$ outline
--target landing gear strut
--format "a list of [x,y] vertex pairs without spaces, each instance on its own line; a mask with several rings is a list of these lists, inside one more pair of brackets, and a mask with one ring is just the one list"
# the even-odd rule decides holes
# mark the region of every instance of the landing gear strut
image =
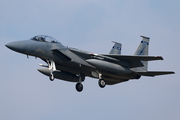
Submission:
[[104,88],[106,85],[106,83],[104,79],[102,79],[102,75],[103,74],[99,73],[99,79],[98,83],[101,88]]
[[75,85],[77,86],[75,86],[77,91],[80,92],[83,90],[83,86],[82,81],[84,81],[85,77],[83,74],[79,74],[79,82]]
[[49,79],[52,81],[54,81],[54,78],[53,71],[57,70],[56,69],[55,62],[51,60],[47,60],[48,66],[49,66],[50,74]]

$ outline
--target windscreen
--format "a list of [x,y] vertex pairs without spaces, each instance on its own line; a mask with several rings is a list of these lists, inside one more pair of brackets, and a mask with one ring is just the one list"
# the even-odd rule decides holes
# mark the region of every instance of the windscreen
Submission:
[[36,36],[30,39],[33,40],[43,42],[57,43],[59,43],[57,40],[49,36],[41,35],[37,36]]

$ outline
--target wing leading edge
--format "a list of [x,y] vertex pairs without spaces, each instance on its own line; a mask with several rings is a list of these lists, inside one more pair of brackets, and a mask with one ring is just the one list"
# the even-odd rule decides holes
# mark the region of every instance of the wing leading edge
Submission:
[[175,72],[169,71],[149,71],[145,72],[135,72],[138,74],[144,76],[148,76],[152,77],[160,75],[174,74],[175,74]]

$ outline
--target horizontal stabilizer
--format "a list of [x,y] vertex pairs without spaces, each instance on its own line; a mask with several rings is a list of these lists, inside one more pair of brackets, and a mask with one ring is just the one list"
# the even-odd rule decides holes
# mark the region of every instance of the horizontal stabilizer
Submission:
[[174,74],[176,74],[174,72],[170,71],[149,71],[145,72],[136,72],[140,75],[145,76],[151,76],[152,77],[160,75]]

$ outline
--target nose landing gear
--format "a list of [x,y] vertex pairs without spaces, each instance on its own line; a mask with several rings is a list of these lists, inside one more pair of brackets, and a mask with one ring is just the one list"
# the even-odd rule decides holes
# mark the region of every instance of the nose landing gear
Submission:
[[52,81],[54,81],[54,75],[52,74],[50,74],[49,79]]
[[56,70],[55,62],[51,60],[47,60],[47,62],[49,67],[50,73],[49,79],[52,81],[54,81],[54,78],[53,71],[57,71]]

